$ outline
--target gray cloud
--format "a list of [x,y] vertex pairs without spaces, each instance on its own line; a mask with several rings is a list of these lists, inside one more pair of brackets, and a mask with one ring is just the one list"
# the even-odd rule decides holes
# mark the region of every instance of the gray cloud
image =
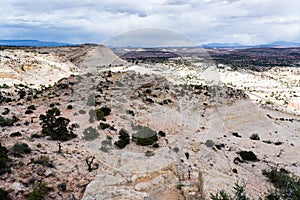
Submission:
[[110,37],[120,33],[141,28],[158,28],[178,31],[192,38],[200,43],[213,42],[234,42],[250,44],[269,42],[279,40],[300,41],[300,14],[298,10],[300,6],[300,1],[294,0],[263,0],[257,1],[237,0],[151,0],[141,3],[137,0],[125,1],[113,0],[109,1],[75,0],[46,0],[42,1],[28,0],[1,0],[0,7],[4,8],[0,14],[0,39],[35,39],[82,43],[83,42],[100,42]]

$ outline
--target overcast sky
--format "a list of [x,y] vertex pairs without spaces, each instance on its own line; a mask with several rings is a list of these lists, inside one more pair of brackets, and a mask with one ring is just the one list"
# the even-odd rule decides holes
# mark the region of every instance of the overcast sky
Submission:
[[253,44],[266,43],[276,41],[287,41],[300,42],[300,0],[294,0],[182,0],[148,0],[144,1],[138,0],[93,0],[0,0],[0,6],[1,10],[0,15],[0,39],[34,39],[75,43],[84,43],[89,42],[100,43],[109,38],[128,31],[143,28],[155,28],[164,29],[185,35],[198,43],[225,42],[232,43]]

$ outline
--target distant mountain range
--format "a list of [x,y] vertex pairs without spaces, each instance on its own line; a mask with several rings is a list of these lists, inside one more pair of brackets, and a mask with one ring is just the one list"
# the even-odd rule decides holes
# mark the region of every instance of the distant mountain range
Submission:
[[[207,48],[262,48],[283,47],[300,47],[300,43],[292,42],[281,41],[277,41],[275,42],[266,44],[254,45],[247,45],[236,43],[213,43],[201,44],[200,47]],[[46,41],[32,40],[0,40],[0,46],[23,46],[44,47],[48,47],[69,46],[75,46],[76,44],[65,43],[57,42]]]
[[281,41],[277,41],[275,42],[266,44],[252,45],[247,45],[236,43],[211,43],[199,45],[202,47],[205,48],[264,48],[287,47],[300,47],[300,43],[292,42]]
[[48,41],[30,40],[0,40],[0,46],[26,46],[43,47],[50,47],[67,46],[74,46],[75,44],[66,43],[54,42]]

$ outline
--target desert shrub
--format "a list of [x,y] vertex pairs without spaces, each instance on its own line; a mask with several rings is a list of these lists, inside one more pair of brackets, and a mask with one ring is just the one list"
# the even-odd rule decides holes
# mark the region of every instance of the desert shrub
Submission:
[[39,164],[44,166],[48,166],[50,164],[49,157],[45,156],[41,156],[36,159],[33,159],[32,162],[36,164]]
[[26,95],[26,91],[22,89],[23,90],[19,90],[18,92],[19,96],[19,99],[23,99]]
[[229,200],[233,199],[231,197],[226,191],[222,190],[217,193],[215,194],[210,194],[210,196],[211,200]]
[[102,107],[100,108],[95,110],[97,120],[103,120],[104,117],[109,115],[111,111],[111,109],[106,107]]
[[145,154],[146,157],[150,157],[155,155],[156,154],[152,151],[146,151]]
[[87,104],[85,105],[90,106],[95,106],[95,96],[93,95],[89,95],[87,102]]
[[10,137],[19,137],[23,135],[18,131],[16,132],[12,133],[11,132]]
[[25,199],[27,200],[42,200],[46,199],[47,191],[47,186],[45,182],[43,182],[38,185],[36,185],[33,189],[33,191],[29,194],[28,198]]
[[274,145],[279,146],[277,145],[282,145],[283,143],[279,141],[280,142],[275,142]]
[[243,160],[252,161],[257,161],[258,159],[256,155],[251,151],[239,151],[238,154],[240,155]]
[[154,102],[151,98],[146,98],[145,101],[151,104],[155,103]]
[[60,111],[58,108],[54,107],[55,108],[49,109],[46,113],[46,115],[40,115],[40,117],[42,128],[42,134],[49,136],[53,140],[59,140],[66,141],[71,139],[77,137],[77,135],[73,133],[73,131],[69,129],[68,124],[69,126],[70,120],[69,119],[62,117],[57,117],[60,115]]
[[110,136],[106,136],[106,139],[111,141],[113,138]]
[[83,139],[86,140],[93,140],[99,136],[99,132],[94,128],[93,127],[90,127],[86,128],[83,132],[84,136]]
[[225,191],[223,190],[220,191],[216,194],[212,194],[211,192],[210,196],[211,200],[250,200],[250,199],[247,195],[245,191],[245,184],[241,185],[237,183],[236,182],[233,188],[234,188],[234,195],[232,196]]
[[67,108],[68,109],[70,110],[74,107],[72,105],[68,105]]
[[112,148],[112,140],[107,138],[107,139],[102,141],[101,143],[101,147],[100,150],[104,152],[109,152]]
[[12,148],[12,154],[17,157],[22,157],[23,154],[30,154],[31,152],[31,148],[27,145],[29,144],[23,143],[15,143]]
[[37,110],[36,109],[35,105],[31,105],[26,108],[28,109],[33,110]]
[[96,118],[96,114],[95,110],[91,109],[89,111],[89,122],[92,123],[94,122],[94,118]]
[[2,189],[0,189],[0,199],[3,200],[11,200],[10,196],[9,198],[9,193],[6,191]]
[[107,147],[103,146],[101,146],[99,150],[104,151],[102,152],[108,153],[109,151],[109,149]]
[[86,111],[81,109],[81,110],[78,111],[80,115],[81,114],[86,114]]
[[265,104],[274,105],[274,102],[270,100],[269,100],[265,102],[267,103]]
[[176,186],[177,189],[180,190],[181,190],[182,186],[183,186],[185,185],[181,182],[179,182]]
[[135,116],[134,111],[130,110],[126,110],[126,114],[133,116]]
[[55,107],[55,103],[52,103],[48,106],[51,108]]
[[10,110],[9,108],[4,108],[4,111],[0,114],[5,115],[9,114]]
[[233,136],[241,138],[242,136],[237,133],[238,132],[233,132],[232,134]]
[[155,143],[151,146],[154,148],[159,148],[159,144],[157,143]]
[[237,183],[235,183],[234,190],[234,195],[232,196],[226,192],[227,191],[222,190],[218,193],[214,195],[215,194],[211,194],[211,196],[210,196],[212,200],[250,200],[250,198],[248,198],[246,193],[245,190],[245,185],[240,185]]
[[130,137],[128,133],[125,129],[122,128],[119,132],[119,140],[114,143],[115,145],[121,149],[122,149],[127,146],[130,142]]
[[8,85],[4,83],[3,85],[0,85],[0,88],[6,88],[6,89],[10,87]]
[[41,138],[43,136],[35,133],[31,135],[31,138]]
[[7,156],[8,151],[6,147],[2,146],[1,142],[0,145],[0,174],[4,173],[7,169],[8,165],[7,167],[8,161],[8,154]]
[[80,128],[80,125],[78,123],[74,123],[72,124],[71,125],[71,126],[73,129]]
[[252,140],[260,140],[260,138],[258,134],[256,133],[255,133],[251,135],[250,138]]
[[216,144],[211,140],[206,140],[205,145],[210,148],[214,146]]
[[166,135],[167,134],[163,131],[159,131],[158,134],[159,135],[162,137],[165,137]]
[[261,141],[268,144],[272,144],[272,141],[268,140],[263,140],[265,141]]
[[157,133],[157,132],[148,127],[139,126],[135,128],[138,130],[136,131],[138,132],[132,135],[132,140],[138,145],[146,146],[147,145],[152,145],[158,140]]
[[98,127],[99,129],[104,130],[110,127],[110,125],[106,123],[100,123],[100,125]]
[[179,152],[179,148],[178,147],[174,147],[173,150],[174,152],[178,153]]
[[17,120],[18,122],[18,118],[15,116],[14,116],[11,118],[4,118],[4,117],[0,115],[0,126],[2,127],[9,126],[13,126],[13,125]]
[[275,169],[267,170],[263,171],[263,176],[264,174],[275,187],[275,190],[269,191],[269,195],[268,193],[266,200],[280,199],[289,199],[293,200],[300,199],[300,179],[292,176],[285,170],[284,169],[280,170],[273,168]]
[[58,190],[62,191],[66,191],[67,186],[68,185],[64,182],[61,183],[57,185]]
[[112,146],[112,141],[108,139],[107,139],[105,140],[104,140],[101,142],[102,146]]
[[29,109],[28,108],[25,112],[25,114],[32,114],[33,112],[33,110]]

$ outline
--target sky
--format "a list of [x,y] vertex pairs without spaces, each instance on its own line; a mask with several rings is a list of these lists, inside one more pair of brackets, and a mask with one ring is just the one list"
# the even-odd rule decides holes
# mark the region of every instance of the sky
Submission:
[[[149,0],[145,1],[135,0],[68,0],[0,0],[0,39],[32,39],[61,42],[76,43],[103,43],[111,38],[120,38],[118,34],[136,33],[136,30],[163,30],[184,36],[199,44],[212,43],[225,43],[260,44],[281,41],[300,42],[300,0],[294,0]],[[146,40],[145,36],[149,38],[149,31],[147,36],[140,34],[134,34],[135,40]]]

